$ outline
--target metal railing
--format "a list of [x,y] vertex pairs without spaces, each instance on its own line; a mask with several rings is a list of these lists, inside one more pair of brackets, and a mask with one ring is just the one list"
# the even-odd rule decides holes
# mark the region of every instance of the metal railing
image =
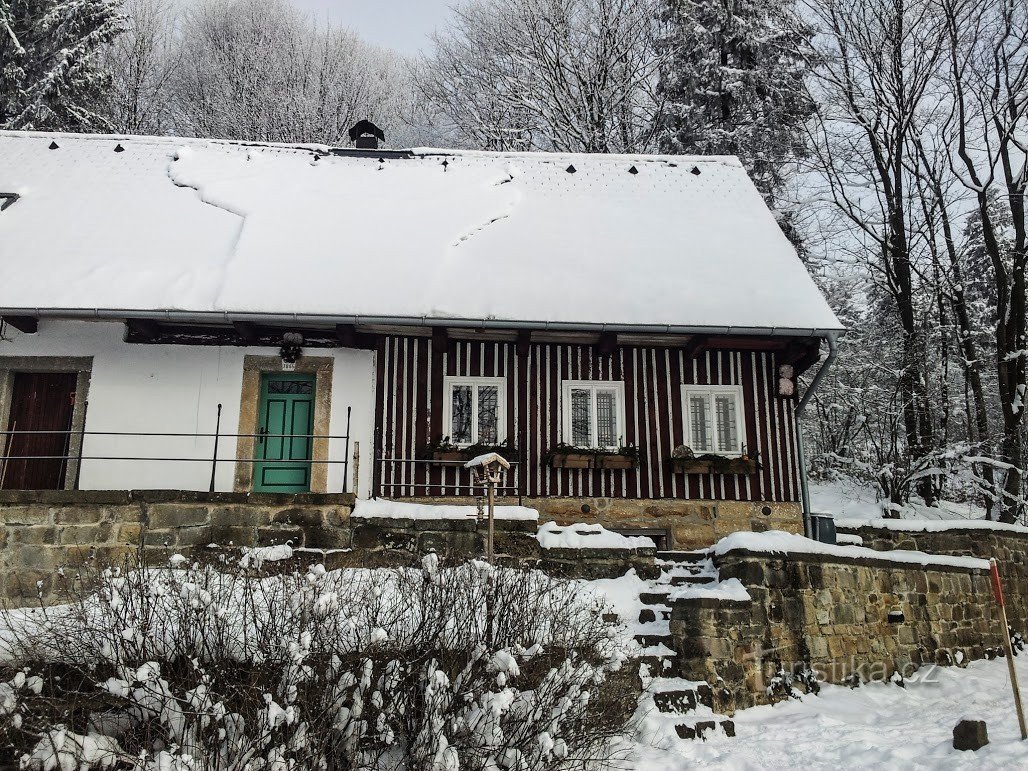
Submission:
[[[409,459],[405,458],[376,458],[378,474],[376,494],[384,496],[413,497],[437,495],[465,496],[482,494],[482,486],[474,481],[473,469],[464,469],[466,460]],[[519,496],[520,463],[514,460],[510,465],[510,469],[505,475],[505,484],[496,486],[496,494],[507,496]],[[454,469],[454,482],[447,481],[447,469]],[[433,480],[433,471],[440,471],[438,482]]]
[[[0,455],[0,489],[4,488],[7,472],[11,461],[62,461],[61,478],[65,478],[68,463],[75,461],[75,472],[72,489],[78,490],[83,461],[147,461],[157,463],[183,462],[188,463],[211,463],[210,492],[215,492],[215,481],[219,463],[296,463],[343,465],[342,493],[348,492],[352,407],[346,409],[346,432],[342,434],[280,434],[267,432],[247,433],[227,433],[220,430],[222,404],[218,404],[215,432],[100,431],[86,430],[84,418],[81,429],[51,430],[21,430],[15,429],[0,431],[0,437],[4,437],[4,453]],[[84,455],[85,438],[91,436],[104,437],[213,439],[212,453],[204,457],[124,455]],[[261,444],[270,439],[305,439],[313,442],[319,440],[344,440],[345,447],[342,459],[319,458],[219,457],[219,440],[224,439],[259,439]],[[36,455],[8,455],[14,437],[59,435],[68,437],[67,447],[73,437],[78,439],[75,453]],[[83,415],[88,414],[88,401],[83,406]],[[313,455],[313,444],[307,454]]]

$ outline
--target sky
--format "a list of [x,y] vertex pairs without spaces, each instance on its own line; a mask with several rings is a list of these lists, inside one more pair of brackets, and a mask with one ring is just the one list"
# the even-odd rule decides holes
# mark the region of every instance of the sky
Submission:
[[352,29],[361,37],[368,42],[394,49],[403,54],[412,55],[429,48],[428,36],[435,28],[445,26],[453,0],[289,0],[298,8],[308,13],[312,13]]

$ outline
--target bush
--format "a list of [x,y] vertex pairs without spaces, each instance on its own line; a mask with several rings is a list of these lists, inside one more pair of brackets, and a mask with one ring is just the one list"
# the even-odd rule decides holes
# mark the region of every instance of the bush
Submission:
[[247,562],[204,567],[174,556],[169,569],[137,564],[129,571],[109,568],[89,577],[96,590],[76,593],[64,606],[2,612],[4,676],[0,684],[0,741],[21,760],[21,768],[134,768],[158,771],[286,771],[294,769],[566,769],[609,757],[609,740],[620,734],[635,701],[628,683],[624,634],[603,620],[603,607],[574,584],[534,571],[494,568],[479,562],[443,569],[430,554],[421,569],[351,569],[329,572],[317,564],[306,572],[271,576]]

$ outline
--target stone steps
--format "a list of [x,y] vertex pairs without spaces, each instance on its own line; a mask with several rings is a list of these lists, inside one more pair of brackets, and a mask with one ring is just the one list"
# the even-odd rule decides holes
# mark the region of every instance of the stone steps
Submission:
[[640,600],[643,605],[661,605],[667,607],[668,603],[669,592],[653,591],[655,592],[640,592]]
[[669,633],[639,633],[634,636],[636,641],[644,647],[663,645],[673,650],[673,636]]
[[658,585],[676,586],[709,584],[715,582],[715,576],[707,574],[701,574],[699,575],[684,575],[671,576],[669,581],[665,584],[663,581],[658,581]]
[[691,723],[683,723],[675,726],[676,732],[681,739],[703,739],[717,730],[723,730],[728,737],[735,737],[735,726],[732,719],[715,717],[711,719],[698,720]]
[[666,622],[670,621],[671,610],[669,607],[656,605],[644,608],[640,612],[638,619],[639,623],[651,623],[655,621],[662,621]]
[[705,560],[710,556],[708,550],[697,550],[693,551],[656,551],[656,559],[660,561],[680,563],[699,563]]

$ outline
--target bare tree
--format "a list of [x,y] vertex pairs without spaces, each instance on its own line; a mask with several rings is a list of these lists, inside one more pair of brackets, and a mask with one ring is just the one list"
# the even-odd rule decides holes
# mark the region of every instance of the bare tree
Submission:
[[652,149],[660,101],[655,92],[660,56],[655,49],[655,8],[646,0],[485,0],[456,7],[453,28],[434,37],[435,52],[422,64],[420,86],[427,99],[436,105],[458,140],[479,148],[600,152],[634,152]]
[[[952,171],[974,198],[984,249],[992,269],[996,303],[995,354],[1003,426],[998,459],[1004,475],[1002,521],[1014,522],[1024,509],[1023,481],[1025,460],[1023,439],[1028,347],[1026,340],[1026,271],[1028,267],[1028,226],[1026,222],[1025,195],[1028,179],[1028,9],[1024,4],[990,0],[937,0],[945,21],[947,98],[952,112],[947,126]],[[1010,215],[1005,228],[993,207],[1000,201]]]
[[[819,107],[811,140],[817,169],[827,183],[830,200],[851,223],[854,238],[868,246],[869,268],[892,299],[900,330],[902,354],[899,382],[906,452],[915,462],[931,449],[932,422],[926,389],[924,329],[918,317],[917,303],[919,291],[916,261],[924,244],[924,226],[912,181],[913,141],[917,127],[916,118],[926,105],[929,89],[938,75],[942,24],[928,0],[804,0],[805,12],[820,27],[812,88]],[[927,502],[934,496],[927,483],[920,489]]]
[[118,132],[136,134],[162,134],[171,128],[172,95],[170,85],[180,59],[175,33],[176,15],[174,7],[165,0],[132,0],[125,8],[127,19],[126,30],[105,50],[105,67],[111,75],[111,83],[105,95],[104,112],[113,129]]

